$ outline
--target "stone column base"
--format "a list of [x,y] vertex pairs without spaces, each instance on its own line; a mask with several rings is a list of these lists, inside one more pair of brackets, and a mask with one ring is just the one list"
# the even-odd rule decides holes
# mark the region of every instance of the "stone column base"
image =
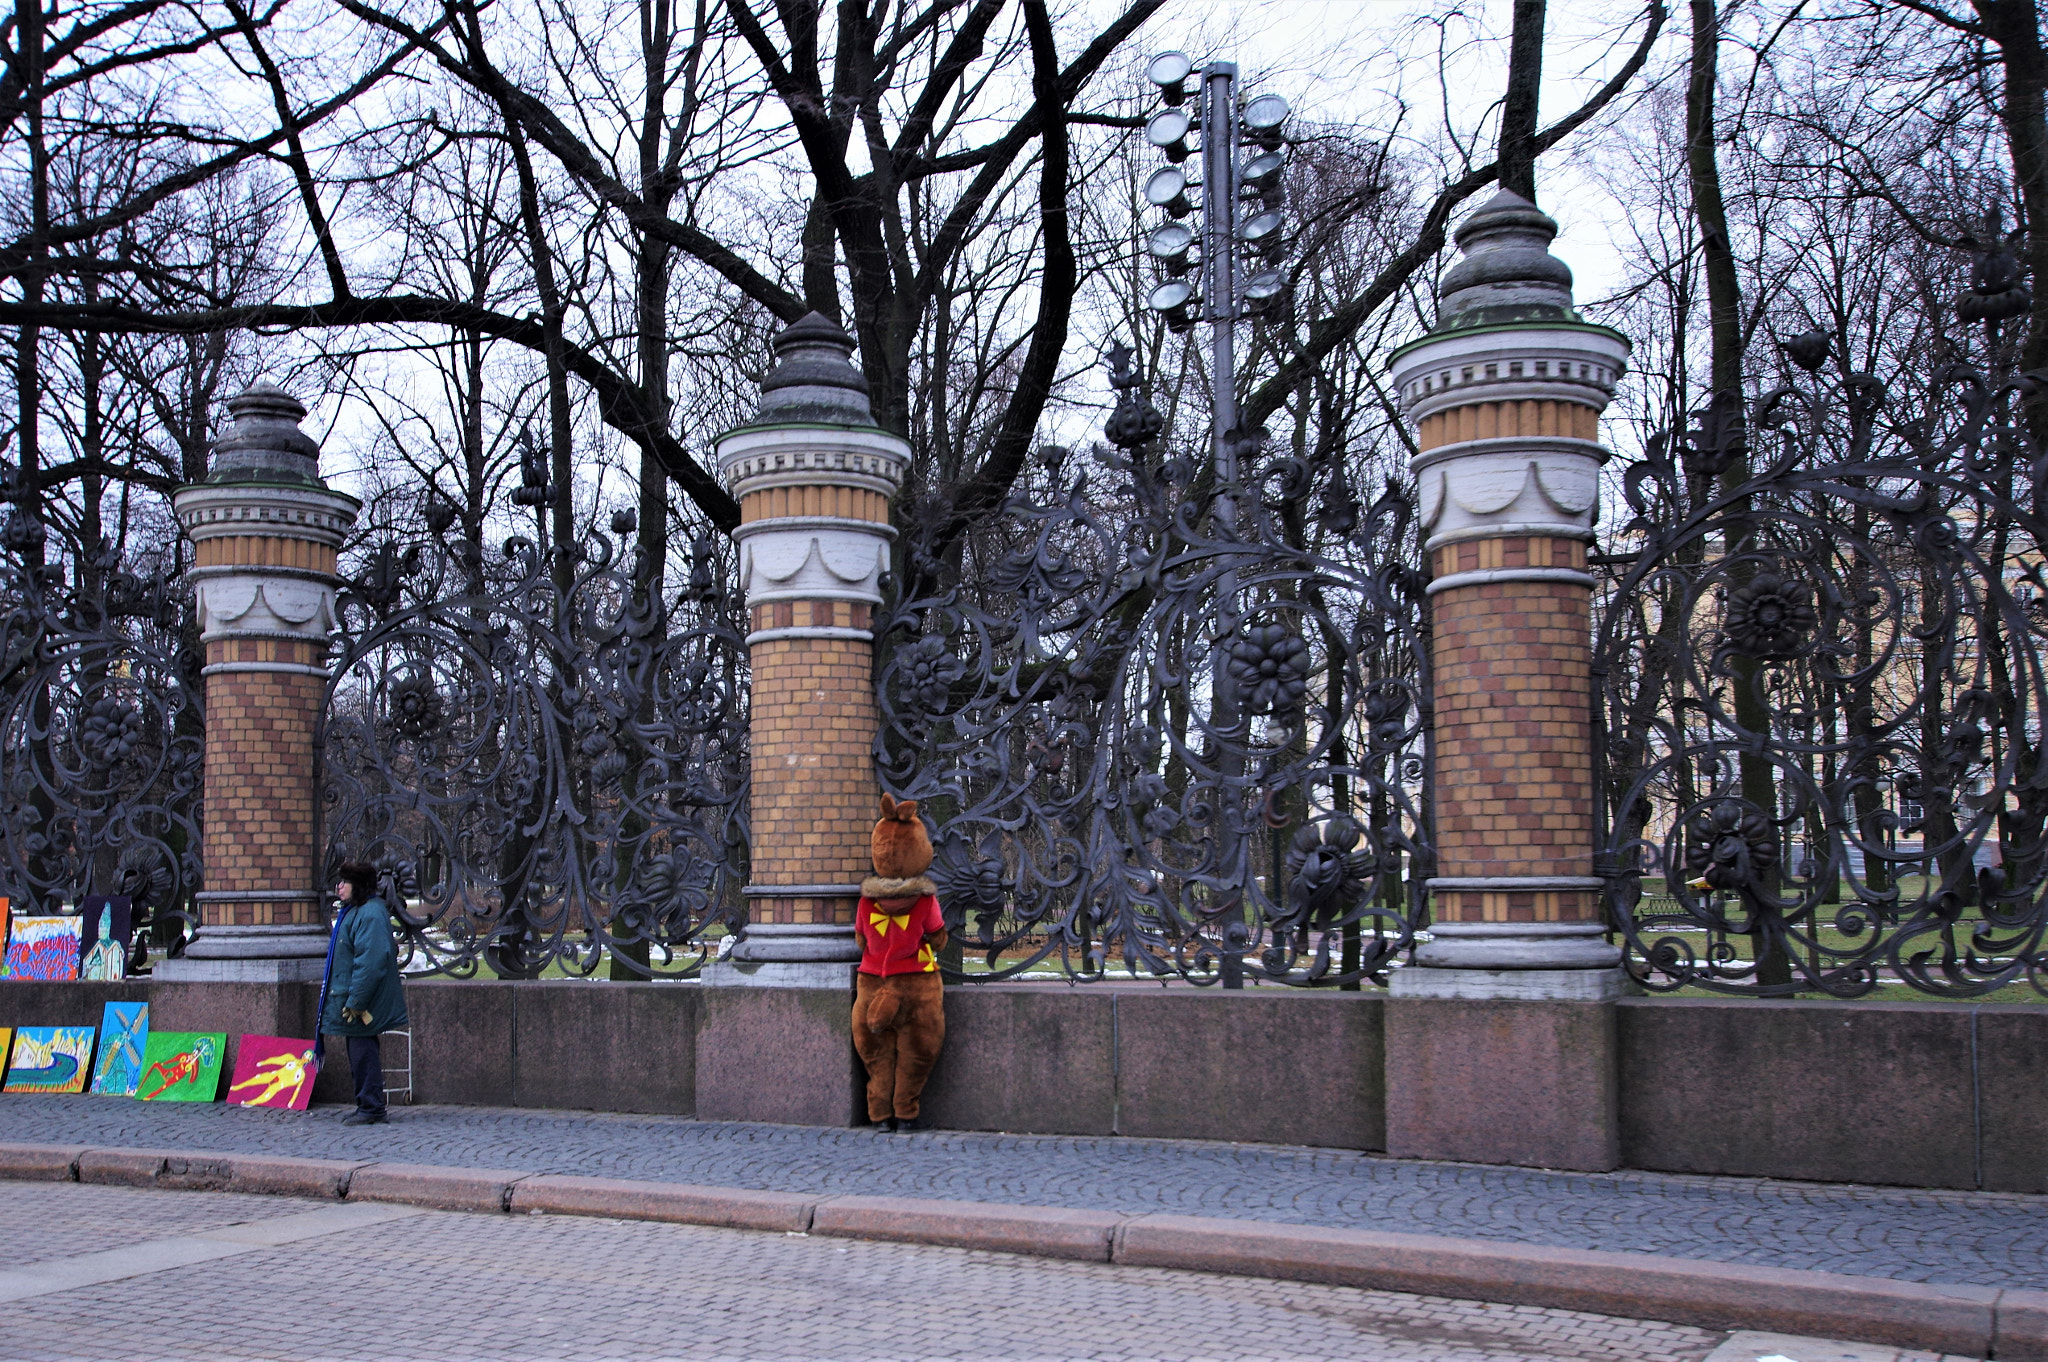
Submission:
[[153,977],[166,981],[264,983],[322,981],[329,935],[326,927],[315,924],[276,926],[208,925],[200,928],[181,957],[162,960],[154,968]]
[[695,1071],[695,1113],[699,1120],[766,1122],[845,1128],[865,1118],[864,1079],[850,1039],[852,1003],[849,988],[707,988],[701,995]]
[[[1421,997],[1398,992],[1385,1007],[1387,1146],[1391,1156],[1586,1171],[1609,1171],[1619,1166],[1619,1140],[1616,1008],[1612,1002]],[[1395,976],[1455,973],[1404,969]]]
[[1393,972],[1389,985],[1390,995],[1397,998],[1602,1002],[1640,994],[1641,990],[1620,967],[1597,969],[1504,969],[1436,968],[1411,964]]
[[1415,960],[1418,965],[1448,969],[1575,971],[1601,969],[1619,964],[1622,951],[1605,940],[1606,926],[1601,922],[1484,922],[1434,921],[1427,927],[1432,939],[1416,948]]
[[837,990],[850,996],[855,986],[857,962],[756,961],[736,959],[708,963],[701,972],[701,980],[705,987],[763,987]]
[[727,958],[706,966],[700,977],[708,987],[830,988],[851,994],[861,949],[851,924],[813,923],[763,923],[746,926]]

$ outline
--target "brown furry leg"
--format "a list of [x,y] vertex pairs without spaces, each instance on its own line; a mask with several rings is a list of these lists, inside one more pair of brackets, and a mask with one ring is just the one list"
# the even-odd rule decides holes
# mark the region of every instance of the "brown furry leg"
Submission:
[[920,1116],[922,1091],[941,1052],[946,1032],[942,980],[936,972],[895,976],[902,1002],[896,1036],[893,1102],[894,1115],[900,1120],[914,1120]]
[[[870,1120],[879,1124],[891,1118],[897,1066],[897,1037],[892,1029],[876,1030],[869,1025],[869,1015],[877,994],[884,989],[884,981],[876,976],[859,973],[856,977],[857,990],[852,1017],[852,1030],[855,1047],[868,1073],[866,1100]],[[892,1018],[897,1011],[893,997],[884,993],[885,1006],[877,1010]]]

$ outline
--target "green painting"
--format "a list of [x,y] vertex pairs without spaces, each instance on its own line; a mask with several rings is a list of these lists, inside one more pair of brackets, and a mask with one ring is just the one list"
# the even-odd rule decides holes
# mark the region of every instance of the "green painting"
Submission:
[[150,1031],[145,1042],[143,1074],[135,1094],[143,1100],[213,1102],[218,1095],[226,1040],[226,1034]]

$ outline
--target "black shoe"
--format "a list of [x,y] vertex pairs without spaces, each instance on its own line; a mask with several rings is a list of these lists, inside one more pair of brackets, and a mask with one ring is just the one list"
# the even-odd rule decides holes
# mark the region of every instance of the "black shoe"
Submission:
[[913,1118],[895,1118],[891,1123],[891,1128],[897,1132],[906,1133],[925,1130],[929,1127],[925,1118],[920,1116]]
[[387,1123],[387,1115],[382,1112],[370,1112],[358,1110],[353,1112],[343,1119],[342,1124],[346,1126],[381,1124]]
[[877,1131],[885,1133],[894,1133],[898,1127],[896,1119],[891,1117],[874,1120],[872,1124]]

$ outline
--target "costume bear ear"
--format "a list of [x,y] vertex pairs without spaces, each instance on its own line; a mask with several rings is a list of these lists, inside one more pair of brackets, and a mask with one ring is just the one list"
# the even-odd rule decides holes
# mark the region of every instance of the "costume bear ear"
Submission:
[[896,803],[893,815],[894,819],[906,823],[916,823],[918,819],[918,801],[903,800]]
[[896,818],[896,802],[890,794],[885,792],[880,795],[880,808],[882,820],[892,820]]

